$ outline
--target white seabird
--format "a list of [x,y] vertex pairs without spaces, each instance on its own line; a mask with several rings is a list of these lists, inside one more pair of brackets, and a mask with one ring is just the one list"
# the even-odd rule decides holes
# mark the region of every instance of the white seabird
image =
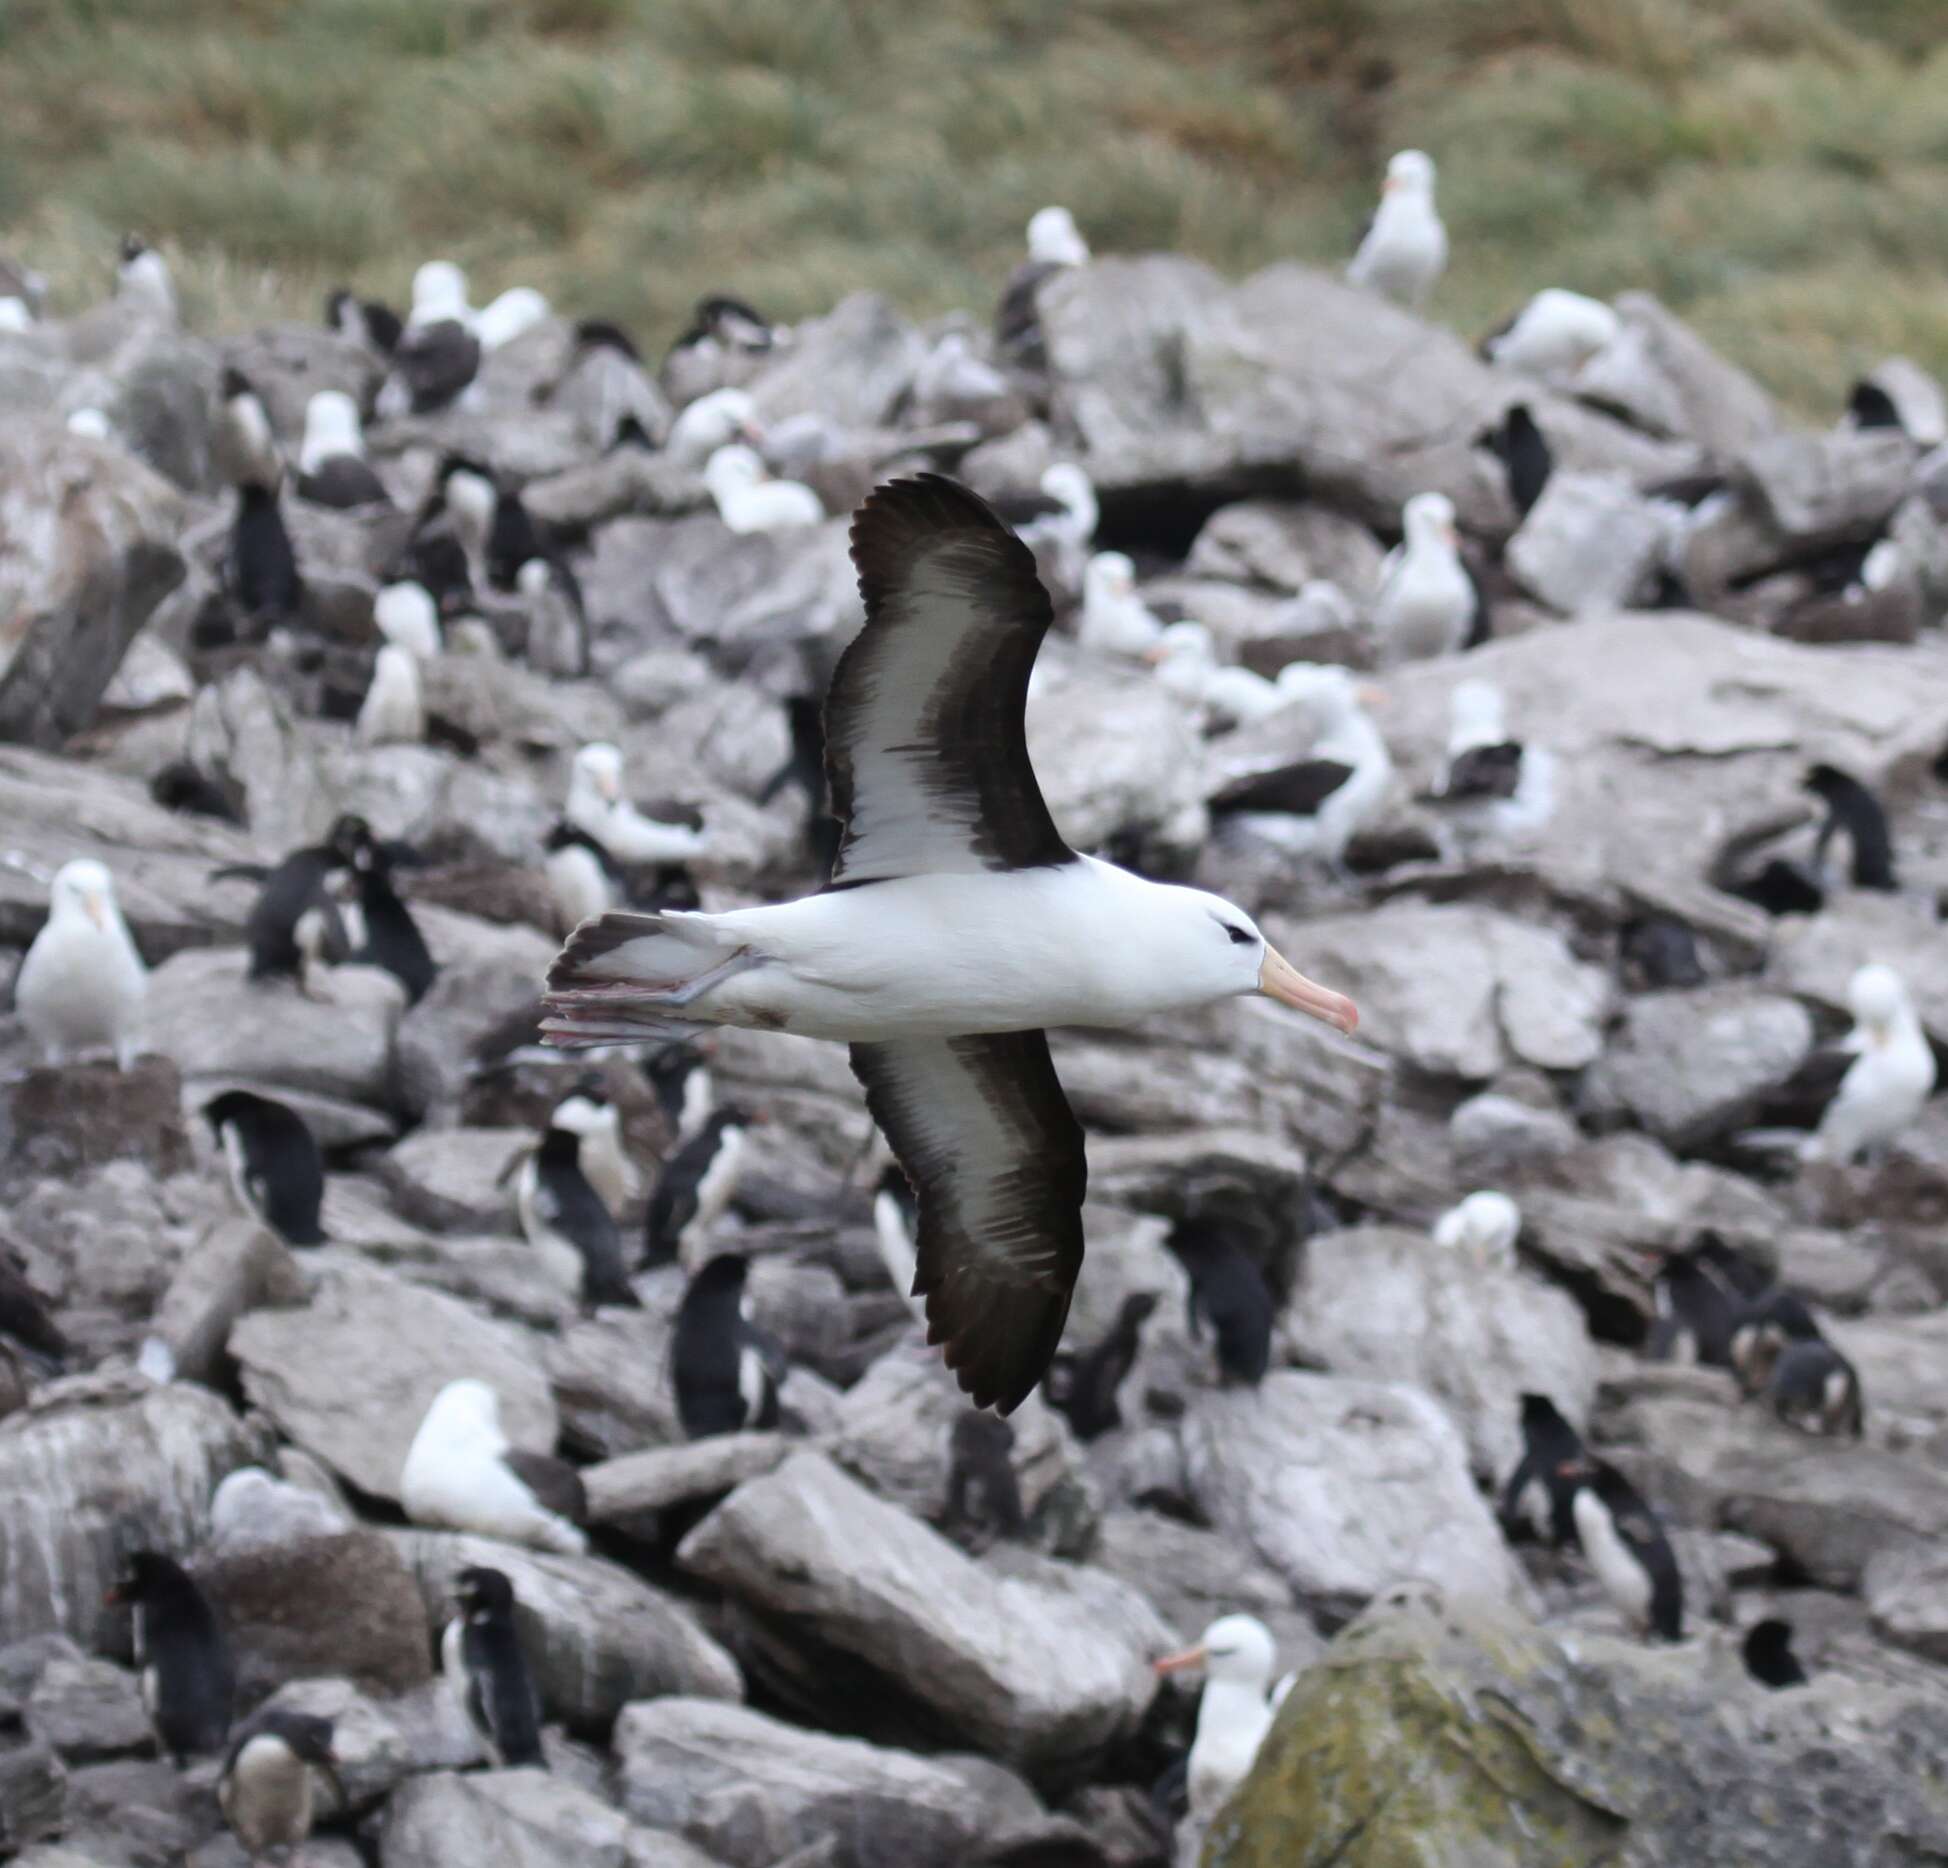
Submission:
[[1203,624],[1188,621],[1169,624],[1142,656],[1155,667],[1158,680],[1171,692],[1203,714],[1206,724],[1229,727],[1263,718],[1288,704],[1289,696],[1281,694],[1275,683],[1249,669],[1220,663],[1211,633]]
[[703,855],[708,847],[703,833],[680,824],[666,823],[645,815],[623,795],[623,758],[618,748],[603,741],[581,747],[573,760],[564,816],[568,824],[594,838],[615,861],[625,864],[685,862]]
[[1043,1374],[1060,1338],[1082,1257],[1083,1138],[1049,1059],[1046,1025],[1124,1026],[1158,1013],[1259,991],[1348,1032],[1358,1020],[1350,1000],[1299,975],[1237,907],[1202,891],[1155,883],[1072,851],[1055,828],[1028,757],[1022,717],[1031,670],[1053,615],[1029,552],[978,496],[948,479],[928,475],[879,488],[858,513],[851,539],[868,621],[841,658],[826,703],[826,746],[832,813],[845,827],[829,887],[799,901],[721,913],[610,914],[577,930],[551,969],[542,1029],[570,1049],[733,1024],[847,1042],[871,1112],[919,1196],[918,1291],[927,1298],[929,1333],[978,1405],[1017,1406]]
[[355,721],[354,738],[362,745],[423,742],[426,733],[419,658],[411,651],[388,641],[378,651],[370,684]]
[[410,307],[406,322],[408,330],[446,321],[456,322],[472,334],[477,314],[469,303],[467,277],[459,266],[443,259],[424,262],[416,271],[412,283]]
[[1158,643],[1164,627],[1137,592],[1134,564],[1121,552],[1100,552],[1090,558],[1084,573],[1082,602],[1076,638],[1083,647],[1110,654],[1140,656]]
[[1152,1663],[1159,1674],[1201,1667],[1206,1678],[1199,1703],[1195,1735],[1188,1759],[1187,1788],[1192,1818],[1203,1822],[1212,1817],[1250,1771],[1274,1717],[1271,1684],[1277,1655],[1270,1631],[1256,1617],[1236,1613],[1210,1623],[1196,1646]]
[[772,479],[757,451],[739,442],[720,447],[705,463],[702,477],[725,525],[735,533],[769,532],[816,525],[826,517],[817,493],[801,482]]
[[535,1548],[580,1555],[586,1548],[586,1536],[567,1516],[581,1487],[571,1468],[550,1456],[513,1449],[500,1425],[498,1394],[483,1381],[463,1378],[446,1384],[428,1407],[405,1458],[400,1478],[400,1502],[409,1520],[419,1525],[467,1531]]
[[368,460],[357,404],[347,393],[333,389],[315,392],[306,404],[305,424],[299,452],[299,494],[303,498],[339,509],[390,503],[385,487]]
[[546,320],[552,314],[549,302],[540,292],[531,287],[519,286],[505,290],[474,315],[473,330],[484,352],[490,352],[510,342]]
[[83,858],[66,863],[50,884],[49,918],[28,949],[15,980],[15,1002],[22,1022],[49,1064],[59,1066],[89,1049],[109,1048],[124,1071],[134,1063],[146,993],[147,972],[119,910],[112,875],[102,863]]
[[1555,382],[1570,378],[1615,339],[1621,326],[1616,313],[1604,302],[1573,291],[1550,286],[1537,293],[1501,327],[1482,341],[1481,354],[1490,362]]
[[374,601],[374,622],[385,642],[403,649],[424,664],[439,658],[442,642],[438,608],[430,592],[419,582],[407,580],[382,586]]
[[699,471],[716,451],[739,440],[755,446],[761,437],[751,396],[741,387],[724,387],[711,392],[686,405],[673,420],[664,451],[672,462]]
[[1477,614],[1480,596],[1461,558],[1453,504],[1445,495],[1430,492],[1411,496],[1402,508],[1403,542],[1384,560],[1372,611],[1382,655],[1392,662],[1457,652],[1467,645]]
[[1379,204],[1347,272],[1350,282],[1411,306],[1419,306],[1444,269],[1448,253],[1447,235],[1435,206],[1436,167],[1432,159],[1419,150],[1404,150],[1390,158]]
[[1916,1118],[1936,1085],[1937,1070],[1934,1055],[1902,977],[1888,966],[1872,962],[1857,969],[1848,986],[1848,1003],[1856,1023],[1839,1048],[1856,1056],[1803,1152],[1804,1159],[1849,1162],[1859,1155],[1879,1156]]
[[1479,1268],[1513,1271],[1517,1264],[1515,1248],[1521,1228],[1521,1214],[1514,1200],[1500,1191],[1484,1190],[1472,1193],[1439,1217],[1431,1231],[1435,1245],[1462,1255]]

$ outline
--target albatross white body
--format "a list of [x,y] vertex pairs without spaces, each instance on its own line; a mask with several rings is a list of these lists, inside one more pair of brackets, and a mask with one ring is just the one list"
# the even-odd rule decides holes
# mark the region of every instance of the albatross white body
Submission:
[[916,1294],[926,1297],[929,1333],[978,1405],[1016,1406],[1041,1378],[1059,1341],[1082,1258],[1083,1138],[1051,1063],[1044,1025],[1124,1025],[1155,1012],[1261,991],[1350,1032],[1357,1018],[1350,1001],[1302,978],[1236,907],[1195,890],[1153,883],[1070,850],[1051,820],[1027,754],[1023,715],[1033,663],[1053,617],[1030,550],[971,492],[932,475],[880,488],[859,512],[851,538],[868,620],[834,672],[825,717],[832,814],[846,827],[827,890],[795,902],[721,913],[609,914],[578,928],[551,970],[542,1030],[571,1049],[730,1024],[849,1042],[854,1073],[918,1200]]

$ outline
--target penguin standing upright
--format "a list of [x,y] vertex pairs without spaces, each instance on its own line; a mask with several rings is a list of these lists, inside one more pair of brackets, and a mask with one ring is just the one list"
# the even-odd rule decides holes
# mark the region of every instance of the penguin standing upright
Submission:
[[657,1264],[690,1259],[733,1197],[744,1169],[750,1116],[734,1104],[714,1110],[696,1134],[682,1144],[664,1165],[650,1199],[646,1223],[646,1263]]
[[1620,1471],[1608,1462],[1585,1455],[1581,1460],[1566,1462],[1560,1476],[1574,1480],[1573,1516],[1580,1545],[1607,1597],[1636,1629],[1673,1642],[1682,1639],[1682,1582],[1675,1555],[1657,1516]]
[[1023,1533],[1026,1521],[1011,1457],[1016,1435],[1008,1422],[991,1413],[969,1409],[957,1416],[951,1430],[946,1529],[964,1544],[983,1545],[992,1537],[1017,1538]]
[[1559,1549],[1576,1536],[1573,1506],[1578,1482],[1571,1471],[1585,1458],[1582,1438],[1546,1395],[1526,1392],[1521,1398],[1521,1420],[1525,1451],[1505,1486],[1497,1513],[1505,1535],[1513,1539],[1531,1534],[1543,1537]]
[[1218,1219],[1179,1221],[1165,1242],[1191,1278],[1186,1320],[1192,1337],[1201,1337],[1201,1323],[1208,1322],[1215,1334],[1218,1365],[1225,1378],[1255,1386],[1262,1380],[1269,1363],[1273,1300],[1260,1268],[1237,1238],[1237,1229]]
[[1871,790],[1857,780],[1829,764],[1814,764],[1806,774],[1804,785],[1822,799],[1827,813],[1816,840],[1814,866],[1823,866],[1827,846],[1837,835],[1844,835],[1850,850],[1849,877],[1854,888],[1893,892],[1898,886],[1893,857],[1892,840],[1884,809]]
[[699,1133],[715,1107],[714,1083],[705,1053],[693,1043],[682,1041],[663,1046],[643,1062],[642,1071],[657,1099],[661,1111],[678,1145]]
[[252,481],[240,484],[227,564],[230,594],[244,621],[257,631],[293,621],[298,616],[305,593],[296,555],[280,506],[277,485]]
[[672,1371],[679,1419],[687,1437],[694,1439],[746,1429],[775,1427],[779,1417],[777,1389],[784,1373],[783,1354],[776,1341],[749,1321],[745,1292],[747,1261],[739,1254],[723,1254],[708,1262],[691,1280],[678,1311],[672,1345]]
[[583,1140],[575,1130],[552,1118],[535,1151],[522,1163],[517,1180],[517,1204],[523,1232],[546,1273],[588,1310],[606,1304],[641,1307],[628,1283],[620,1237],[613,1214],[584,1172],[580,1158]]
[[381,842],[361,825],[362,834],[351,839],[351,867],[356,883],[365,937],[354,958],[392,973],[404,987],[409,1005],[417,1004],[433,984],[440,970],[408,908],[391,882],[394,865],[402,856],[415,861],[410,850]]
[[599,1076],[589,1072],[579,1079],[571,1093],[556,1105],[551,1116],[553,1126],[570,1129],[580,1140],[579,1161],[583,1174],[612,1214],[618,1214],[639,1192],[640,1179],[624,1145],[620,1109],[608,1095]]
[[319,996],[323,986],[312,977],[320,964],[345,960],[350,953],[345,928],[329,886],[336,873],[350,870],[358,843],[370,834],[360,818],[346,814],[335,821],[324,843],[294,850],[272,869],[251,865],[230,865],[213,870],[211,880],[246,879],[262,884],[245,923],[245,941],[251,956],[248,975],[254,981],[288,974],[308,996]]
[[314,1814],[313,1769],[325,1776],[342,1808],[347,1804],[343,1788],[336,1777],[332,1719],[270,1706],[253,1717],[233,1742],[218,1784],[218,1802],[231,1831],[253,1861],[270,1850],[295,1850],[309,1838]]
[[275,487],[283,475],[283,462],[268,413],[259,394],[244,373],[230,365],[222,371],[220,408],[214,439],[217,470],[231,484]]
[[1088,1442],[1122,1423],[1116,1394],[1135,1361],[1140,1344],[1141,1326],[1159,1302],[1155,1293],[1141,1292],[1126,1296],[1114,1326],[1100,1342],[1086,1352],[1058,1352],[1042,1384],[1045,1399],[1068,1419],[1078,1438]]
[[515,1620],[516,1601],[512,1584],[504,1572],[483,1565],[460,1570],[455,1587],[457,1614],[444,1630],[441,1646],[443,1671],[450,1691],[496,1768],[546,1764],[541,1746],[541,1702]]
[[324,1187],[324,1163],[317,1141],[301,1117],[284,1104],[240,1089],[223,1093],[204,1106],[203,1113],[224,1152],[233,1191],[244,1210],[260,1217],[290,1245],[311,1245],[325,1242],[319,1216]]
[[216,1613],[198,1585],[173,1558],[149,1549],[130,1554],[119,1581],[107,1593],[109,1605],[128,1605],[133,1612],[135,1654],[142,1698],[162,1749],[181,1767],[191,1756],[221,1752],[228,1734],[235,1691],[235,1676],[228,1645]]

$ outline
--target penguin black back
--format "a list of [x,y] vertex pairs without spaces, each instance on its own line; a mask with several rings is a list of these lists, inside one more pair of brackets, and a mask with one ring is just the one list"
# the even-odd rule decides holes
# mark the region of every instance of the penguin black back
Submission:
[[464,1703],[471,1722],[504,1768],[545,1763],[541,1742],[541,1706],[531,1670],[518,1633],[513,1586],[503,1572],[482,1566],[464,1568],[455,1580],[462,1621],[459,1650],[465,1676]]
[[1043,1383],[1044,1398],[1067,1418],[1079,1439],[1088,1441],[1121,1424],[1117,1395],[1136,1358],[1140,1345],[1141,1326],[1159,1302],[1154,1293],[1138,1292],[1126,1297],[1114,1326],[1101,1341],[1085,1353],[1057,1354]]
[[318,1143],[301,1117],[283,1103],[240,1089],[217,1096],[202,1111],[228,1155],[239,1193],[288,1244],[309,1245],[325,1242],[319,1218],[324,1188],[324,1165]]
[[233,875],[255,876],[262,884],[246,920],[245,939],[251,953],[250,978],[299,974],[310,951],[328,958],[344,958],[346,951],[345,929],[325,885],[334,871],[350,868],[359,839],[370,836],[361,819],[349,816],[339,818],[324,843],[295,850],[267,873],[238,867],[213,871],[213,880]]
[[1577,1465],[1584,1459],[1584,1447],[1579,1435],[1547,1396],[1526,1392],[1521,1399],[1521,1420],[1525,1450],[1505,1488],[1497,1513],[1505,1534],[1516,1540],[1533,1530],[1533,1513],[1525,1496],[1533,1485],[1541,1485],[1547,1497],[1550,1542],[1559,1549],[1575,1537],[1573,1503],[1577,1480],[1564,1470]]
[[173,1558],[146,1549],[130,1554],[119,1582],[108,1592],[109,1603],[130,1605],[135,1618],[137,1656],[144,1700],[161,1746],[180,1765],[191,1756],[223,1751],[230,1725],[235,1685],[229,1648],[217,1615],[198,1585]]
[[1625,986],[1633,991],[1685,988],[1703,984],[1706,978],[1693,931],[1684,922],[1665,914],[1647,913],[1636,916],[1624,925],[1620,941],[1620,961]]
[[[1657,1515],[1618,1468],[1602,1460],[1586,1459],[1581,1466],[1582,1486],[1599,1502],[1621,1548],[1621,1556],[1639,1572],[1646,1592],[1641,1613],[1650,1633],[1670,1642],[1682,1639],[1682,1580],[1673,1549]],[[1606,1554],[1584,1534],[1583,1547],[1607,1588],[1616,1593],[1617,1578],[1607,1572]]]
[[1166,1243],[1185,1268],[1191,1281],[1188,1323],[1193,1336],[1199,1335],[1200,1320],[1208,1321],[1215,1333],[1218,1364],[1226,1377],[1256,1386],[1268,1368],[1273,1305],[1271,1294],[1258,1264],[1235,1237],[1236,1229],[1219,1220],[1184,1220],[1177,1223]]
[[[490,584],[504,592],[515,589],[520,567],[531,559],[549,558],[536,526],[518,492],[505,488],[498,490],[485,549],[485,563]],[[575,599],[579,608],[581,591],[576,586]]]
[[353,858],[366,934],[365,944],[354,957],[392,973],[405,989],[409,1004],[417,1004],[434,983],[439,970],[405,902],[398,895],[390,878],[395,853],[367,833],[356,849]]
[[777,1417],[775,1379],[759,1335],[741,1315],[748,1262],[741,1255],[724,1254],[708,1262],[691,1280],[678,1311],[672,1345],[672,1371],[679,1419],[687,1436],[692,1439],[775,1424]]
[[1774,1362],[1765,1392],[1778,1419],[1811,1432],[1827,1434],[1844,1433],[1857,1439],[1864,1435],[1864,1407],[1859,1376],[1851,1364],[1831,1343],[1817,1337],[1787,1343]]
[[707,1182],[721,1149],[726,1145],[726,1130],[741,1130],[749,1119],[737,1108],[728,1106],[715,1110],[699,1130],[678,1148],[664,1165],[651,1196],[646,1217],[646,1264],[668,1263],[678,1256],[684,1231],[701,1212]]
[[1806,1684],[1808,1676],[1792,1649],[1793,1630],[1791,1624],[1779,1618],[1769,1618],[1752,1625],[1742,1645],[1742,1655],[1748,1672],[1754,1680],[1775,1691]]
[[1850,879],[1856,888],[1893,892],[1898,886],[1893,860],[1892,841],[1886,815],[1878,799],[1865,785],[1829,764],[1819,763],[1810,768],[1804,782],[1826,805],[1827,815],[1817,838],[1816,860],[1822,859],[1829,840],[1844,831],[1850,848]]
[[276,488],[252,483],[238,488],[238,507],[231,534],[230,589],[238,608],[247,619],[263,625],[288,621],[297,615],[304,590],[295,554],[280,507]]
[[1503,464],[1510,498],[1518,513],[1526,517],[1539,498],[1553,469],[1553,455],[1527,404],[1517,402],[1508,407],[1500,424],[1483,435],[1484,442]]
[[[1715,1235],[1707,1232],[1690,1249],[1668,1256],[1656,1282],[1658,1313],[1648,1350],[1652,1360],[1693,1360],[1707,1366],[1732,1368],[1732,1343],[1752,1295],[1753,1267]],[[1762,1288],[1763,1272],[1756,1274]]]
[[948,1530],[979,1541],[988,1536],[1019,1537],[1025,1526],[1025,1518],[1011,1456],[1016,1437],[1009,1423],[992,1414],[968,1410],[956,1417],[951,1431],[947,1516]]
[[550,1210],[545,1223],[571,1244],[581,1260],[580,1298],[588,1306],[611,1304],[640,1308],[640,1301],[628,1284],[620,1233],[611,1212],[582,1169],[580,1158],[581,1137],[569,1130],[551,1125],[543,1134],[535,1162],[538,1188],[545,1191]]

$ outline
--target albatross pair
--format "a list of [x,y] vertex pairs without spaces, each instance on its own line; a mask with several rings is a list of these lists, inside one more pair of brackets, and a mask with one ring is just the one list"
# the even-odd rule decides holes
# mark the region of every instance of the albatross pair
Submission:
[[1259,991],[1349,1033],[1358,1017],[1350,1000],[1300,975],[1237,907],[1202,891],[1154,883],[1069,849],[1055,827],[1028,758],[1023,719],[1030,672],[1053,615],[1029,551],[976,495],[940,476],[882,486],[857,513],[851,539],[868,621],[837,665],[826,707],[831,809],[846,827],[829,886],[799,901],[720,913],[609,914],[578,928],[551,969],[543,1030],[563,1048],[688,1034],[705,1025],[745,1026],[847,1042],[870,1109],[915,1189],[920,1213],[914,1294],[925,1297],[929,1331],[974,1402],[1012,1410],[1041,1378],[1059,1341],[1083,1254],[1084,1140],[1051,1064],[1046,1026],[1126,1026],[1149,1015]]

